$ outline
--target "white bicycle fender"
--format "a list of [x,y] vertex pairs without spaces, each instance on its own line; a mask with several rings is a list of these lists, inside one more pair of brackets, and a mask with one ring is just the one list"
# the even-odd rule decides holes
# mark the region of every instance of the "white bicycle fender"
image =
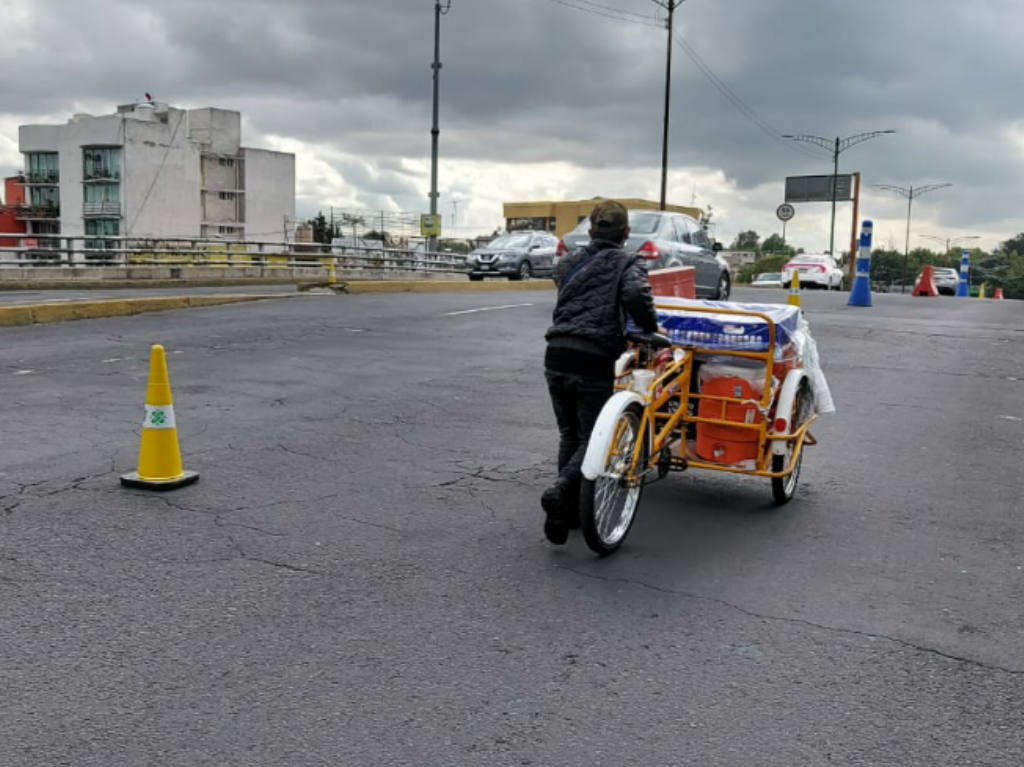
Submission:
[[636,403],[643,407],[644,401],[639,395],[632,391],[624,390],[615,393],[605,404],[599,414],[589,440],[582,466],[582,475],[591,482],[600,476],[614,432],[615,426],[622,411],[630,404]]
[[[786,418],[786,427],[783,431],[788,433],[792,426],[790,419],[794,400],[801,384],[808,377],[805,371],[801,369],[793,369],[788,372],[779,392],[775,410],[777,421],[780,416]],[[788,443],[786,440],[773,440],[771,444],[772,455],[786,455]],[[774,429],[774,422],[771,427]]]

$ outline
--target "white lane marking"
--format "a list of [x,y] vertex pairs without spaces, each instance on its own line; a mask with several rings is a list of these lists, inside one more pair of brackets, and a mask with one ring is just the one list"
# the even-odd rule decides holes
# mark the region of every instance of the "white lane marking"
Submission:
[[113,363],[121,361],[121,358],[110,358],[102,360],[103,363]]
[[1023,418],[1010,415],[1001,415],[997,417],[1000,419],[1011,421],[1019,422],[1023,420]]
[[515,308],[534,306],[534,303],[520,303],[518,304],[512,304],[478,308],[445,313],[443,316],[454,316],[474,313]]
[[24,369],[13,372],[13,375],[28,375],[33,374],[36,372],[31,369]]

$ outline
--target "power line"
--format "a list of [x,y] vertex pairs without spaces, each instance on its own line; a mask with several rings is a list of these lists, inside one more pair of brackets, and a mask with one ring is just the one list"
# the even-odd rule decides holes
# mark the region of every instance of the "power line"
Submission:
[[622,15],[636,17],[647,23],[656,23],[659,27],[663,25],[664,19],[659,19],[656,15],[649,16],[642,14],[617,8],[599,3],[592,0],[574,0],[575,2],[612,12]]
[[679,46],[711,84],[739,111],[760,130],[770,137],[781,142],[792,150],[804,155],[817,158],[821,157],[817,153],[786,141],[780,131],[764,119],[726,84],[713,71],[687,41],[676,33],[673,37]]
[[621,21],[658,28],[662,25],[654,21],[648,20],[638,14],[631,14],[631,16],[623,15],[623,12],[616,9],[600,10],[608,7],[606,6],[601,6],[595,3],[589,6],[576,4],[587,2],[587,0],[548,0],[568,8],[619,21]]
[[130,234],[142,213],[155,186],[161,172],[166,162],[169,152],[173,146],[174,140],[181,125],[188,111],[183,109],[176,124],[161,160],[148,189],[129,227],[127,227],[126,236]]

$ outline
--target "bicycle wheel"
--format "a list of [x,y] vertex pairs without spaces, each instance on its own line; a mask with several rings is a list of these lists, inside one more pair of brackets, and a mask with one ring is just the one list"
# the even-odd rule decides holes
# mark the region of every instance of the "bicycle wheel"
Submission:
[[605,464],[599,476],[594,481],[582,479],[580,498],[581,526],[587,546],[604,557],[618,549],[632,526],[643,488],[642,474],[632,486],[626,483],[626,475],[644,470],[647,460],[647,446],[642,447],[638,465],[632,468],[631,464],[640,430],[643,410],[635,403],[624,408],[617,419]]
[[[791,500],[795,493],[803,458],[803,451],[801,450],[790,474],[782,477],[775,477],[771,478],[773,497],[777,505],[781,505]],[[811,396],[807,386],[803,385],[797,393],[793,407],[793,416],[790,431],[795,432],[810,415],[813,404]],[[776,472],[784,470],[792,458],[795,443],[789,443],[785,454],[772,456],[771,471]]]

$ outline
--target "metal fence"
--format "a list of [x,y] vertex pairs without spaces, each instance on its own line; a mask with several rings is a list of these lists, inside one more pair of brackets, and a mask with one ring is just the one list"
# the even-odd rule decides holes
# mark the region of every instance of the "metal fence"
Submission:
[[335,246],[312,243],[240,241],[196,238],[148,238],[96,235],[67,236],[49,235],[0,234],[0,268],[119,266],[204,267],[248,267],[333,268],[337,270],[406,271],[457,273],[466,271],[466,256],[449,252],[428,252],[424,250],[381,247]]

